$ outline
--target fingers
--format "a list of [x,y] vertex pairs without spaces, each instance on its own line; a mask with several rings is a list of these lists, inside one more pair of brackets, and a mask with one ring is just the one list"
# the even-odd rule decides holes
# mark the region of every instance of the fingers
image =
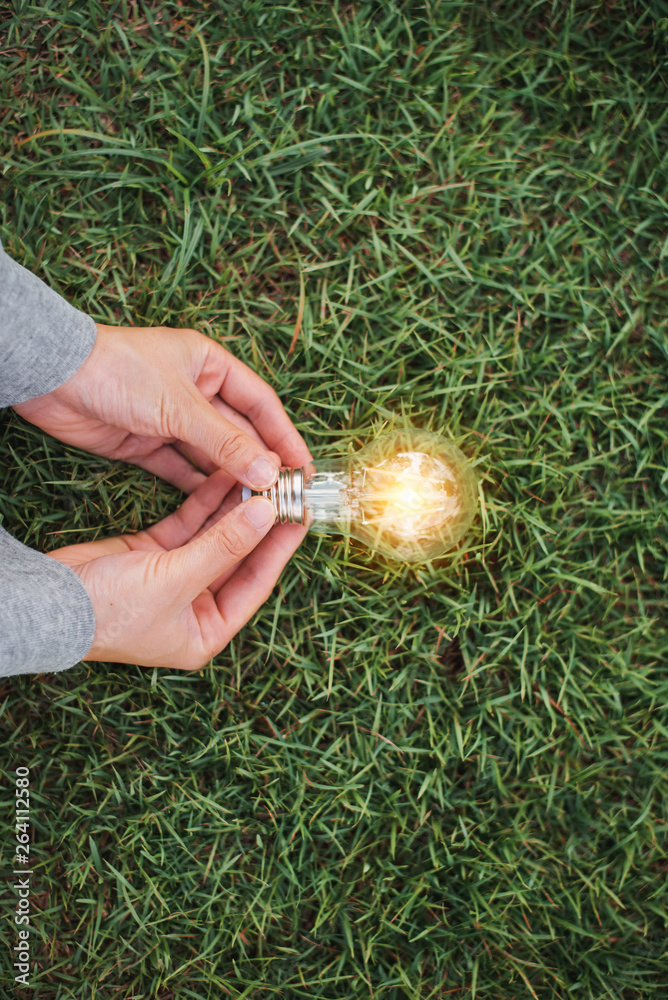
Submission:
[[[188,447],[179,443],[173,446],[187,459],[194,465],[197,470],[201,470],[206,475],[210,475],[219,470],[219,466],[217,465],[198,449],[192,446]],[[269,451],[269,456],[278,467],[282,465],[280,457],[274,452]]]
[[255,438],[263,447],[267,448],[267,443],[263,440],[255,426],[244,416],[222,399],[218,393],[210,401],[211,405],[223,416],[250,436]]
[[198,391],[194,390],[195,395],[186,400],[174,416],[173,425],[177,436],[187,448],[196,448],[218,468],[223,468],[234,476],[236,480],[256,489],[266,489],[274,483],[278,475],[279,466],[263,446],[220,414]]
[[219,392],[220,397],[241,414],[245,415],[257,430],[268,447],[280,455],[283,464],[294,468],[309,463],[311,455],[303,439],[288,416],[279,398],[272,388],[258,375],[220,346],[212,342],[210,350],[213,363],[220,369],[221,377]]
[[221,613],[215,636],[217,648],[221,650],[248,621],[269,597],[283,569],[301,543],[307,530],[300,526],[283,524],[275,527],[251,553],[221,587],[216,595],[216,603]]
[[[216,394],[211,398],[210,403],[219,413],[242,431],[258,442],[262,448],[268,451],[266,444],[261,438],[257,431],[249,421],[226,403]],[[179,443],[175,446],[201,470],[209,475],[219,467],[200,450],[190,445],[189,447]],[[281,463],[280,456],[270,452],[271,456],[279,467]]]
[[[258,442],[268,453],[279,468],[282,463],[281,457],[268,449],[265,443],[250,422],[221,400],[216,394],[210,401],[210,405],[233,424]],[[219,467],[200,450],[192,445],[186,446],[182,442],[178,442],[173,446],[200,470],[207,474],[215,472]]]
[[[257,558],[261,559],[265,548],[273,547],[278,540],[284,545],[289,542],[291,549],[285,548],[286,555],[283,565],[290,559],[301,543],[307,532],[301,525],[280,524],[274,526],[273,530],[267,538],[262,540],[255,551],[259,552]],[[238,583],[243,580],[242,565],[238,565],[227,570],[211,583],[209,589],[216,597],[233,575],[240,572]],[[250,554],[246,561],[252,557],[254,553]]]
[[166,481],[186,493],[191,493],[206,480],[205,475],[200,471],[172,445],[165,445],[150,454],[145,456],[134,457],[130,460],[138,466]]
[[191,540],[218,510],[235,481],[229,473],[221,470],[203,481],[176,511],[146,531],[154,541],[164,549],[169,551],[184,545]]
[[208,530],[195,539],[168,554],[170,576],[177,581],[183,598],[190,602],[231,566],[235,565],[252,551],[273,525],[275,516],[273,504],[265,498],[257,497],[237,506]]

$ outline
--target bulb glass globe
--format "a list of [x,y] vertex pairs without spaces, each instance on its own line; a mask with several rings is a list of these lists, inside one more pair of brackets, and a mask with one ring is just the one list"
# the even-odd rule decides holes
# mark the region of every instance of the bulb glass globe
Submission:
[[440,435],[417,428],[384,433],[359,451],[343,459],[318,461],[302,469],[283,469],[274,488],[257,493],[245,487],[242,496],[263,495],[273,500],[278,520],[304,524],[314,532],[337,532],[350,535],[381,554],[407,562],[422,562],[436,558],[458,543],[469,528],[477,508],[477,482],[471,466],[459,448]]

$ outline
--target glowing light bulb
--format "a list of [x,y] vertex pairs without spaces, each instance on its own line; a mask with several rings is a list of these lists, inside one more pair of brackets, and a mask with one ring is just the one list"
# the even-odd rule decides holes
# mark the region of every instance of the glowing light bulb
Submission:
[[477,508],[477,479],[461,450],[440,435],[417,429],[408,429],[383,434],[355,454],[337,461],[319,461],[300,469],[282,469],[276,484],[269,491],[256,491],[243,487],[242,500],[258,495],[269,497],[276,507],[278,521],[303,524],[315,532],[335,532],[351,535],[381,554],[408,562],[421,562],[438,557],[456,544],[468,530]]

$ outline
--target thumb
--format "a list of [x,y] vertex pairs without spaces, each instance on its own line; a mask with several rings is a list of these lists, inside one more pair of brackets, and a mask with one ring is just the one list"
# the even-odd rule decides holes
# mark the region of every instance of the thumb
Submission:
[[270,500],[257,496],[237,506],[196,539],[181,547],[173,550],[168,554],[169,570],[180,583],[179,589],[190,603],[224,572],[235,565],[252,551],[273,525],[275,518],[275,509]]
[[198,397],[179,408],[174,421],[175,434],[186,446],[190,445],[202,452],[219,467],[233,475],[237,481],[257,489],[267,489],[277,480],[279,468],[272,453],[221,414],[199,393]]

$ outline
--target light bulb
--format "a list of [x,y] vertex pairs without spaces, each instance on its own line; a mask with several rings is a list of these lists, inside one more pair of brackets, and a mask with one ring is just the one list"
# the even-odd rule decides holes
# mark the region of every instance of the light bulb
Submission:
[[277,512],[277,521],[303,524],[314,532],[333,532],[351,535],[379,553],[405,562],[421,562],[439,557],[462,538],[472,522],[477,504],[477,482],[474,472],[460,449],[440,435],[418,429],[394,431],[381,435],[358,452],[339,460],[318,460],[304,468],[282,469],[274,486],[265,491],[242,490],[242,501],[258,495],[271,498]]

